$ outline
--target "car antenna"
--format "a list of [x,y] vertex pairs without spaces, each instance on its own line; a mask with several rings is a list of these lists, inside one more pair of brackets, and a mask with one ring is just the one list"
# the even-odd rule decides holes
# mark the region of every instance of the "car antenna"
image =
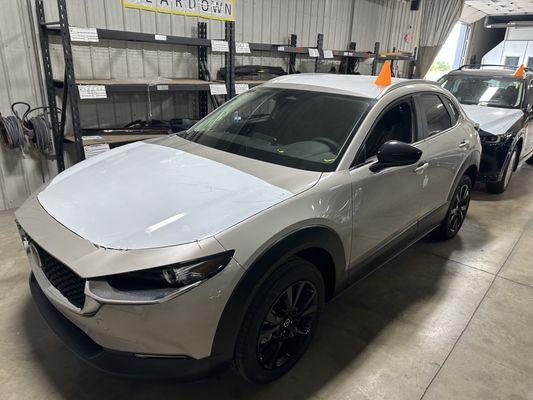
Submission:
[[385,61],[377,78],[374,83],[379,86],[387,86],[391,84],[391,65],[389,60],[388,60],[386,61]]
[[524,64],[521,64],[515,72],[514,75],[515,78],[523,78],[524,76],[525,67]]

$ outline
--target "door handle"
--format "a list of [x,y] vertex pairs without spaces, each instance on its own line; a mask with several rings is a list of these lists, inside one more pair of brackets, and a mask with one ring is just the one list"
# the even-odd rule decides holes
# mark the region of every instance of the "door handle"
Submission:
[[459,147],[460,148],[468,148],[470,143],[470,141],[466,140],[464,140],[460,142]]
[[429,164],[428,162],[423,162],[421,163],[412,171],[418,174],[420,174],[422,173],[428,168]]

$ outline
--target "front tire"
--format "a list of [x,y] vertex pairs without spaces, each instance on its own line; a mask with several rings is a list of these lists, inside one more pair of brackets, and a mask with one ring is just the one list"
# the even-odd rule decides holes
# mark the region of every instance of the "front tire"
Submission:
[[432,233],[433,237],[439,240],[447,240],[453,238],[459,231],[466,217],[470,201],[472,182],[469,176],[464,175],[461,179],[455,190],[451,200],[450,205],[445,218],[441,223]]
[[321,274],[313,264],[298,257],[291,257],[273,272],[261,286],[251,303],[238,336],[235,352],[235,364],[240,374],[246,379],[255,383],[267,383],[280,377],[292,368],[308,348],[317,330],[320,314],[323,308],[325,297],[324,281]]
[[512,153],[501,180],[496,182],[487,182],[486,187],[488,192],[494,194],[500,194],[504,192],[507,188],[510,181],[513,173],[515,169],[518,155],[517,149],[515,148]]

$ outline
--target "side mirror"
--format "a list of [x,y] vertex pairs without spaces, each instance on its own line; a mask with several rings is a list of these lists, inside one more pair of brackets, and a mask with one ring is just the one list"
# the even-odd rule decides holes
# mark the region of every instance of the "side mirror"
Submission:
[[403,142],[397,141],[388,141],[380,147],[377,153],[378,162],[371,165],[369,169],[373,172],[378,172],[386,168],[400,166],[410,165],[419,161],[422,155],[422,151],[415,147]]

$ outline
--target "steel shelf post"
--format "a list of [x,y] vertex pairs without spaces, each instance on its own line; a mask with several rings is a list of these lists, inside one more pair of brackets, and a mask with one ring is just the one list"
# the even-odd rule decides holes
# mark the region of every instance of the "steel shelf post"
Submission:
[[235,21],[229,21],[225,23],[225,39],[228,43],[229,51],[225,55],[226,79],[226,83],[227,91],[226,100],[229,100],[235,96],[235,52],[236,54],[235,45]]
[[[289,58],[289,69],[288,74],[292,74],[296,73],[296,66],[295,68],[296,62],[296,53],[290,53]],[[297,35],[295,34],[291,34],[290,37],[290,46],[294,48],[296,48],[297,44]]]
[[374,59],[372,65],[371,75],[376,75],[377,73],[377,71],[379,60],[380,42],[376,42],[375,44],[374,51]]
[[315,67],[314,71],[315,73],[319,72],[319,69],[320,61],[323,56],[323,43],[324,35],[320,32],[317,36],[317,49],[319,54],[317,58],[316,56],[315,63]]
[[54,83],[51,57],[50,56],[50,52],[48,32],[46,25],[43,0],[36,0],[36,11],[39,27],[39,31],[41,51],[47,96],[48,104],[50,108],[50,118],[52,127],[54,146],[56,154],[56,160],[58,172],[65,170],[64,161],[64,157],[62,149],[62,138],[60,133],[58,112],[56,98],[56,93]]
[[[207,51],[207,46],[198,46],[198,79],[208,81],[209,79],[206,72],[206,68],[208,60]],[[201,120],[204,117],[208,114],[208,93],[205,91],[199,91],[198,94],[198,115]],[[207,23],[203,22],[198,22],[198,38],[203,39],[207,39]]]
[[78,97],[78,90],[76,84],[70,35],[66,4],[66,0],[57,0],[62,41],[65,67],[65,76],[66,80],[65,84],[68,85],[68,91],[70,94],[70,102],[71,118],[78,162],[84,160],[85,158],[81,125],[79,112]]

